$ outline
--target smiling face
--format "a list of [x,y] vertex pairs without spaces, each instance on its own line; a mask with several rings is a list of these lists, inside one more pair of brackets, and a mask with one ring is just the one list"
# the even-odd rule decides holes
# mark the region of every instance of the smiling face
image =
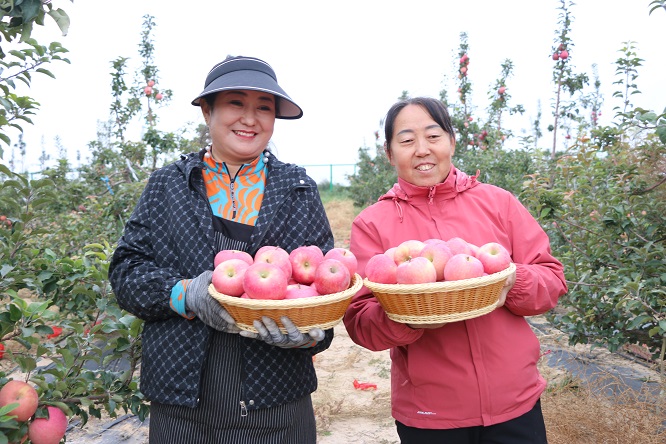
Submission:
[[397,115],[393,124],[393,133],[387,148],[387,153],[391,164],[395,167],[398,177],[412,184],[419,186],[433,186],[445,180],[449,173],[451,168],[452,157],[455,151],[455,141],[452,135],[446,132],[431,116],[423,106],[410,104],[402,108]]
[[211,153],[216,161],[227,163],[228,167],[236,170],[242,163],[248,163],[258,156],[267,146],[273,133],[276,115],[275,97],[269,93],[247,90],[222,91],[215,96],[214,106],[210,106],[206,100],[201,100],[201,110],[208,125],[212,143]]

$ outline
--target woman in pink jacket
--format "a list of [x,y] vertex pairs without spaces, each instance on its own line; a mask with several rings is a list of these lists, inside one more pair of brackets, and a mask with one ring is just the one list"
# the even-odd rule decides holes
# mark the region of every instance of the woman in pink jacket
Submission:
[[362,211],[353,223],[350,249],[357,256],[360,272],[371,257],[410,239],[420,240],[459,237],[478,246],[495,241],[507,248],[516,266],[515,274],[508,278],[496,310],[479,318],[445,324],[412,326],[390,320],[377,301],[365,287],[355,295],[344,318],[344,324],[354,342],[373,351],[391,349],[392,414],[402,443],[546,443],[546,431],[539,400],[547,384],[537,369],[541,345],[524,317],[547,313],[567,290],[562,264],[552,256],[548,236],[522,204],[509,191],[477,181],[476,176],[469,176],[452,166],[455,139],[450,117],[444,105],[436,99],[420,97],[401,101],[392,106],[385,119],[386,153],[398,176],[398,183],[376,203]]

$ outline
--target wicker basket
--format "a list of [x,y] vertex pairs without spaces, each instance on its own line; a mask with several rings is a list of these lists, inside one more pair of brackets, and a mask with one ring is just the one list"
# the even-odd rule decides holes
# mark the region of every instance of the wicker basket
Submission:
[[288,316],[301,332],[305,333],[314,328],[328,329],[336,325],[341,321],[353,295],[361,289],[363,282],[359,274],[355,274],[349,288],[342,292],[332,294],[294,299],[273,300],[251,299],[230,296],[217,292],[211,283],[209,287],[209,292],[213,298],[220,302],[236,321],[239,328],[246,331],[257,332],[253,325],[253,321],[267,315],[279,325],[282,332],[286,333],[280,322],[280,316]]
[[489,313],[494,310],[506,280],[515,270],[515,264],[511,263],[507,269],[487,276],[470,279],[422,284],[381,284],[372,282],[365,279],[364,284],[378,300],[389,318],[397,322],[413,324],[428,324],[458,321],[477,317]]

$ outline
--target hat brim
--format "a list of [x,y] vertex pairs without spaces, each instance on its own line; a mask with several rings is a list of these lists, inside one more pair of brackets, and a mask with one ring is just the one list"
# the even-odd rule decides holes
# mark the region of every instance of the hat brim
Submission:
[[253,70],[238,70],[219,77],[211,82],[191,103],[196,106],[200,106],[200,99],[205,96],[223,91],[236,90],[249,90],[260,91],[272,94],[276,97],[278,111],[275,118],[286,119],[297,119],[303,116],[303,110],[293,101],[271,76],[261,72]]

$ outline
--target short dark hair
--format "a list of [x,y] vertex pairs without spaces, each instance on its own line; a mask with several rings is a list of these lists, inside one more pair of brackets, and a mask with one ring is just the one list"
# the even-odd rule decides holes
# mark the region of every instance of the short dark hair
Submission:
[[447,133],[455,140],[455,135],[450,115],[445,105],[439,100],[428,97],[416,97],[401,100],[392,105],[386,115],[384,122],[386,149],[390,152],[390,144],[393,134],[395,120],[400,111],[408,105],[416,105],[422,107],[443,130]]

